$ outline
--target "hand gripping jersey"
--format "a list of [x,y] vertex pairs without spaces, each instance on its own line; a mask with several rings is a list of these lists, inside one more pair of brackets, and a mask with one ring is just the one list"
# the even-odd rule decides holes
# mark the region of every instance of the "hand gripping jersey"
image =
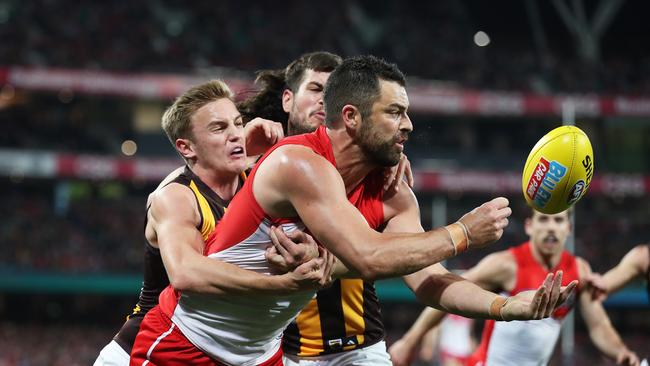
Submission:
[[[235,365],[257,365],[267,360],[278,352],[284,328],[314,296],[314,292],[257,296],[215,296],[178,292],[169,287],[160,296],[160,308],[195,346],[219,362]],[[271,243],[269,232],[272,225],[281,226],[287,232],[305,228],[299,217],[272,219],[263,210],[254,197],[252,187],[255,180],[256,167],[241,190],[232,201],[224,217],[207,243],[206,253],[209,257],[231,263],[246,269],[269,275],[271,271],[265,257],[265,250]],[[351,203],[355,205],[364,216],[371,227],[375,229],[383,223],[383,177],[377,172],[368,175],[348,196]],[[258,163],[258,167],[278,147],[286,145],[302,145],[310,148],[336,166],[330,140],[323,126],[313,133],[289,137],[273,147]]]
[[[126,352],[130,353],[143,318],[149,310],[158,304],[159,295],[169,284],[169,280],[161,258],[159,249],[146,242],[144,257],[144,278],[138,301],[131,314],[127,316],[127,320],[114,339]],[[228,203],[220,197],[203,182],[186,166],[184,171],[170,182],[184,185],[191,189],[196,198],[201,221],[197,227],[205,241],[214,229],[216,224],[221,218]],[[242,179],[246,178],[242,174]]]
[[[575,300],[575,293],[548,318],[540,320],[501,322],[490,320],[486,321],[480,345],[468,361],[468,365],[474,366],[483,365],[489,366],[494,365],[531,366],[546,365],[551,355],[560,332],[562,321],[573,307]],[[580,279],[576,258],[567,251],[563,251],[560,261],[556,267],[549,271],[543,268],[534,258],[531,249],[531,243],[527,242],[510,250],[516,261],[517,270],[515,287],[507,296],[512,296],[523,291],[537,289],[543,282],[546,276],[559,270],[563,271],[562,287],[568,285],[571,281]]]

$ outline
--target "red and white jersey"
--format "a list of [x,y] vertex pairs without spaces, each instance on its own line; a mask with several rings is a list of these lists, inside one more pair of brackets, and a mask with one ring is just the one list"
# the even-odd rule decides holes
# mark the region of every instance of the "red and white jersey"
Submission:
[[439,344],[440,353],[443,354],[455,357],[468,357],[472,351],[472,339],[471,333],[473,320],[465,317],[454,314],[449,314],[443,321],[441,325]]
[[[160,307],[194,345],[216,360],[229,365],[257,365],[267,360],[279,351],[283,330],[315,294],[310,291],[296,293],[259,296],[219,296],[177,292],[170,287],[160,295]],[[314,133],[290,137],[275,145],[259,162],[246,181],[244,186],[231,202],[223,218],[206,244],[205,254],[209,257],[237,265],[243,268],[267,275],[271,275],[271,270],[265,258],[265,250],[271,243],[269,233],[271,226],[282,226],[285,232],[305,228],[299,217],[273,219],[266,214],[254,197],[252,188],[257,170],[267,156],[280,146],[292,144],[307,146],[336,166],[331,144],[325,128],[321,127]],[[379,171],[368,175],[348,196],[350,202],[356,206],[374,230],[384,222],[382,199],[383,193],[383,178]]]
[[[490,365],[537,366],[547,364],[551,356],[560,332],[562,321],[571,310],[575,302],[574,294],[548,318],[540,320],[501,322],[486,320],[481,343],[467,363],[472,366]],[[578,265],[575,257],[567,251],[563,251],[560,261],[556,267],[549,272],[534,259],[532,252],[531,243],[527,242],[511,249],[510,250],[516,262],[517,267],[515,288],[507,295],[511,296],[523,291],[537,289],[543,282],[548,274],[563,270],[562,286],[568,285],[571,281],[579,279]]]

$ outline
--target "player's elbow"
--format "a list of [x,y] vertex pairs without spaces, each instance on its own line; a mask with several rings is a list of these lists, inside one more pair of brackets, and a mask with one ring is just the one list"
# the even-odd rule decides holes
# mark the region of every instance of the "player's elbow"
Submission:
[[348,267],[350,268],[359,275],[359,277],[365,281],[374,281],[385,277],[383,267],[379,261],[375,259],[371,255],[365,254],[367,255],[360,255],[354,262],[349,264]]
[[197,291],[199,287],[192,275],[184,271],[168,271],[168,275],[170,283],[173,288],[178,291]]

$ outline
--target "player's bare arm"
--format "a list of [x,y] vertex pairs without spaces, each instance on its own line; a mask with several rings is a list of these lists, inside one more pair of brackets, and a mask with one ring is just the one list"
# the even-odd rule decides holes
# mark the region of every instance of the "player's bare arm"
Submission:
[[[549,309],[553,310],[568,296],[568,292],[552,291],[559,287],[558,279],[561,279],[561,275],[557,275],[550,287],[542,288],[534,295],[539,297],[539,304],[528,298],[511,297],[500,310],[501,314],[494,314],[490,306],[501,296],[483,289],[476,284],[448,271],[439,263],[405,277],[405,281],[414,292],[420,301],[430,306],[467,317],[500,319],[533,319],[539,316],[546,317],[550,315]],[[388,222],[385,232],[423,232],[420,222],[419,209],[415,197],[408,187],[404,187],[395,197],[386,201],[386,213],[392,216]],[[485,259],[483,264],[478,266],[467,275],[483,284],[488,289],[497,290],[508,284],[514,273],[514,260],[509,266],[507,261],[495,255]],[[518,309],[515,313],[510,310]]]
[[[617,364],[632,365],[639,365],[639,359],[636,354],[628,349],[612,325],[610,320],[605,311],[601,302],[593,299],[590,293],[583,291],[580,296],[580,309],[588,329],[591,340],[602,353],[615,360]],[[580,278],[587,278],[591,273],[591,269],[588,263],[582,258],[577,258]]]
[[162,258],[171,283],[174,289],[217,294],[237,293],[285,291],[316,288],[328,276],[323,272],[329,270],[327,262],[331,260],[327,257],[317,258],[294,271],[281,276],[267,276],[242,269],[237,266],[203,256],[203,239],[196,227],[200,219],[193,194],[188,188],[177,184],[171,184],[152,194],[146,234],[149,241],[160,249]]
[[626,254],[618,265],[603,275],[603,281],[606,287],[606,291],[609,293],[614,292],[619,290],[634,279],[639,277],[646,273],[650,265],[650,256],[648,253],[648,245],[644,244],[635,247]]
[[[299,146],[283,146],[272,153],[259,167],[253,186],[255,197],[267,213],[275,217],[291,217],[299,215],[312,234],[348,267],[356,271],[365,279],[374,279],[410,273],[454,255],[454,246],[447,231],[440,229],[425,233],[411,234],[402,233],[380,234],[370,228],[358,210],[347,201],[345,187],[339,174],[331,164],[308,148]],[[506,200],[501,207],[497,204],[485,207],[482,212],[470,214],[467,220],[472,245],[479,247],[493,242],[500,237],[504,225],[503,220],[510,212]]]

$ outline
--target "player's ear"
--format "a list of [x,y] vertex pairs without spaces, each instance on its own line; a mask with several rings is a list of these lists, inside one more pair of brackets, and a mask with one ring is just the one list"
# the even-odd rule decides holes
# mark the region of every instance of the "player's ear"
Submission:
[[343,122],[348,130],[356,130],[360,126],[361,122],[361,114],[357,107],[350,105],[345,105],[341,111],[341,117]]
[[189,139],[184,139],[180,138],[175,140],[175,147],[178,152],[179,152],[181,156],[187,160],[195,157],[196,155],[191,142]]
[[525,219],[524,223],[524,227],[526,235],[531,236],[532,231],[531,230],[532,218],[529,217]]
[[284,89],[282,96],[282,104],[284,112],[289,113],[290,113],[294,100],[294,95],[293,93],[290,89],[286,88],[288,89]]

